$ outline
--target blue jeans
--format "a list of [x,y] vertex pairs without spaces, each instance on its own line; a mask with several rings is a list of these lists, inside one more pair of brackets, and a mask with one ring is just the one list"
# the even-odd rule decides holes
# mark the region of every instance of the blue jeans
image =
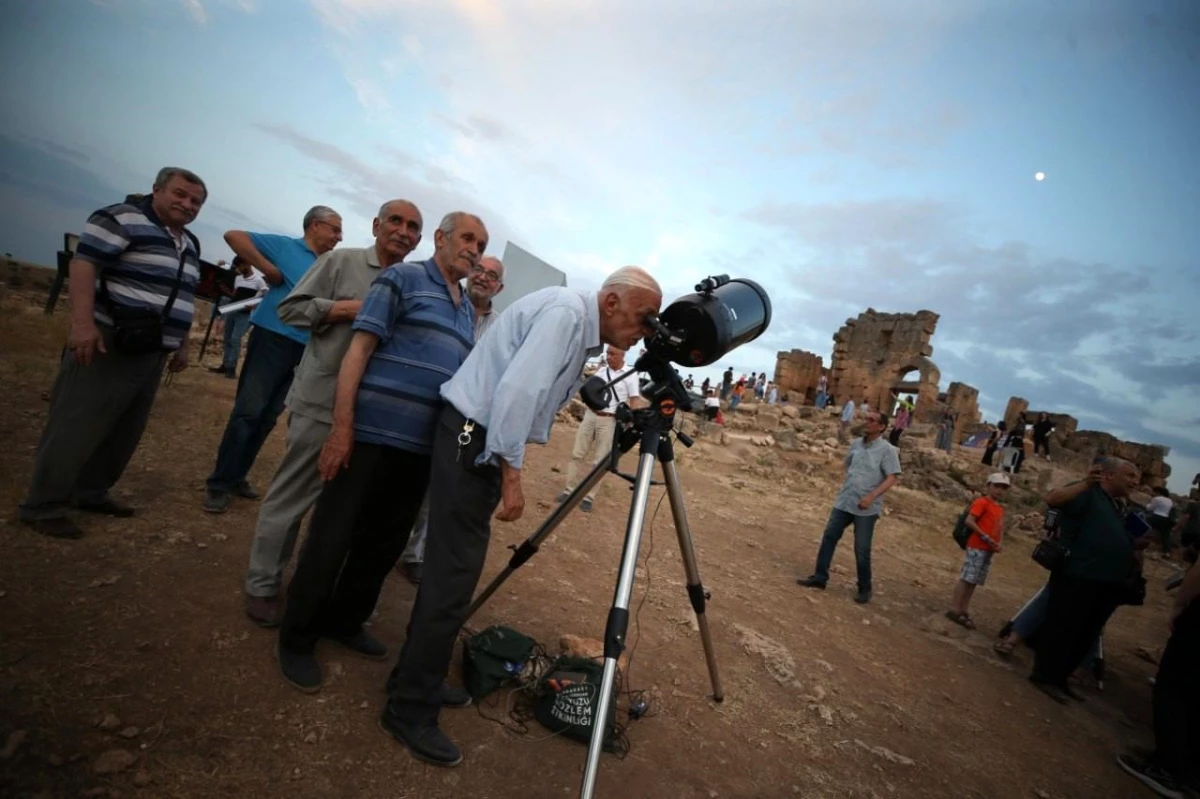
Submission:
[[244,481],[262,446],[283,409],[295,370],[303,354],[305,345],[280,334],[254,326],[250,332],[244,365],[238,382],[236,398],[218,450],[216,465],[207,482],[208,490],[229,492]]
[[242,339],[250,326],[250,311],[235,312],[224,317],[224,351],[222,363],[222,368],[228,371],[235,371],[240,353]]
[[835,507],[831,512],[821,543],[814,572],[814,576],[824,584],[829,578],[829,570],[835,550],[846,528],[854,524],[854,547],[859,591],[870,591],[872,586],[871,563],[871,546],[874,528],[879,515],[855,515]]

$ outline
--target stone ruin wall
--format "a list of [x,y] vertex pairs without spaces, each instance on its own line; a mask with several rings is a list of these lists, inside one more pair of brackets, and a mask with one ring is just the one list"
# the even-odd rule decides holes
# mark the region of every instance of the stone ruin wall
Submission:
[[778,352],[773,381],[776,385],[781,399],[800,405],[810,405],[814,403],[817,387],[821,374],[825,371],[822,357],[804,350],[794,349],[787,352]]
[[[1100,431],[1078,430],[1078,422],[1073,416],[1046,411],[1056,427],[1050,442],[1089,459],[1099,455],[1109,455],[1122,458],[1133,463],[1141,470],[1143,484],[1152,487],[1165,486],[1172,470],[1165,460],[1170,451],[1169,447],[1121,440],[1110,434]],[[1028,401],[1020,397],[1011,397],[1006,407],[1004,419],[1010,429],[1022,412],[1026,413],[1026,420],[1031,426],[1042,411],[1030,410]],[[1032,440],[1031,431],[1026,440]]]

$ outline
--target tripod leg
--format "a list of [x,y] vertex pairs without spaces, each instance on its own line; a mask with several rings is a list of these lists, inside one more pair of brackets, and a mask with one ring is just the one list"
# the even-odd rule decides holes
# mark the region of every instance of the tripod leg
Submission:
[[[607,457],[596,464],[591,471],[563,502],[559,504],[533,533],[515,549],[507,565],[483,590],[474,600],[468,610],[466,619],[470,619],[478,610],[514,572],[539,551],[540,544],[553,532],[578,504],[584,496],[600,482],[611,465],[615,468],[614,460]],[[619,457],[619,450],[614,449],[614,454]]]
[[664,441],[660,447],[660,458],[665,479],[667,494],[671,507],[687,581],[686,589],[696,617],[713,691],[713,699],[718,702],[723,701],[723,691],[705,610],[708,595],[702,584],[677,470],[670,441]]
[[604,642],[604,669],[595,714],[592,720],[592,730],[581,790],[581,799],[592,799],[611,704],[618,658],[624,649],[629,617],[629,607],[654,466],[660,441],[660,432],[651,428],[643,433],[638,470],[634,485],[634,497],[632,501],[614,600],[607,619]]

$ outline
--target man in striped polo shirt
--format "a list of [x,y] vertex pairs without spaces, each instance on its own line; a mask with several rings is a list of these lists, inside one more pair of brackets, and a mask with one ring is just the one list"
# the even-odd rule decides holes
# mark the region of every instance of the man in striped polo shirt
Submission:
[[225,234],[226,242],[240,258],[259,270],[271,288],[249,318],[252,328],[246,348],[246,355],[234,403],[218,451],[214,470],[207,480],[203,510],[212,513],[224,513],[228,508],[233,494],[256,500],[259,495],[246,479],[262,446],[281,413],[297,367],[309,338],[309,332],[283,323],[278,317],[278,305],[304,276],[319,256],[334,249],[342,239],[342,219],[332,208],[314,205],[303,217],[303,238],[232,230]]
[[323,677],[313,652],[319,637],[329,637],[370,659],[385,659],[389,650],[362,627],[374,608],[385,579],[402,552],[427,488],[434,424],[442,404],[438,389],[455,373],[473,347],[475,315],[458,282],[469,275],[487,246],[487,230],[477,217],[457,211],[444,217],[436,232],[434,257],[418,264],[396,264],[373,281],[353,324],[355,334],[340,367],[334,399],[332,428],[318,462],[325,485],[315,505],[307,539],[289,588],[278,644],[279,665],[286,680],[305,692],[319,691]]
[[[135,511],[109,494],[135,451],[149,417],[164,366],[176,373],[188,366],[188,333],[193,317],[195,287],[199,278],[199,241],[185,226],[195,219],[208,194],[202,179],[186,169],[167,167],[158,172],[151,195],[136,204],[120,203],[98,210],[90,216],[70,266],[71,329],[51,396],[49,415],[36,455],[30,491],[19,511],[20,520],[41,534],[62,538],[80,538],[84,533],[65,513],[71,503],[80,510],[119,517],[130,517]],[[128,329],[134,314],[141,314],[140,324],[161,327],[161,347],[138,348],[113,325]]]

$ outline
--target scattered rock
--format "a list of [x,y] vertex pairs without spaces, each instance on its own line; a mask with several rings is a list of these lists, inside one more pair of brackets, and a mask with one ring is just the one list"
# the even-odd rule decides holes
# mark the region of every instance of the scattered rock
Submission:
[[882,746],[872,746],[856,738],[855,742],[860,748],[894,763],[901,765],[910,766],[915,765],[915,761],[907,757],[898,754]]
[[968,631],[959,625],[950,621],[941,613],[935,613],[924,618],[918,625],[920,629],[930,633],[950,638],[961,639],[967,637]]
[[166,543],[174,545],[188,544],[192,542],[191,536],[185,532],[179,531],[171,531],[166,534]]
[[114,575],[94,580],[87,586],[93,589],[95,588],[111,586],[117,583],[121,579],[119,575]]
[[121,726],[121,719],[114,714],[108,713],[95,723],[96,727],[102,730],[107,731],[115,730]]
[[223,533],[214,533],[210,536],[210,540],[216,542],[223,542],[228,539],[228,535]]
[[26,730],[19,729],[14,731],[9,734],[2,748],[0,748],[0,761],[6,761],[11,759],[15,755],[17,750],[27,738],[28,734]]
[[316,731],[311,731],[305,735],[304,740],[305,744],[315,744],[319,742],[319,737]]
[[121,738],[131,739],[137,736],[140,731],[138,727],[134,726],[128,726],[120,731],[118,734]]
[[734,625],[735,632],[744,650],[749,654],[762,657],[767,670],[778,683],[786,685],[792,682],[795,676],[795,661],[789,650],[778,642],[742,625]]
[[98,756],[92,767],[93,773],[97,775],[106,775],[119,773],[125,770],[135,763],[137,759],[135,755],[126,750],[117,748],[105,751]]
[[1040,788],[1034,790],[1034,795],[1040,799],[1051,799],[1051,795],[1046,791]]

